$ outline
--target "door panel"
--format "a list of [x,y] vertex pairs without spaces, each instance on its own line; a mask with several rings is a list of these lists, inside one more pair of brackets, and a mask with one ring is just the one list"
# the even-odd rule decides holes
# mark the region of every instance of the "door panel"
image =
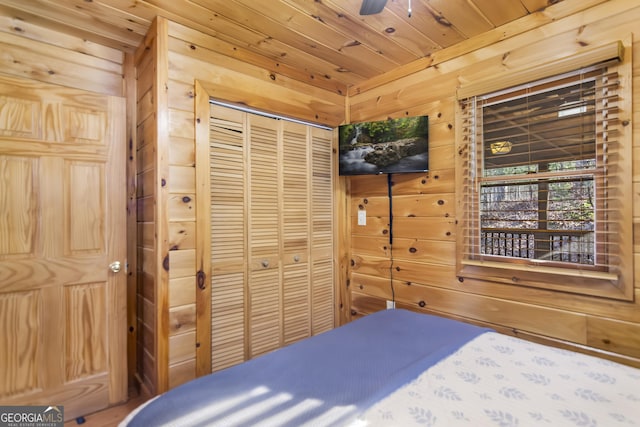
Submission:
[[4,381],[0,382],[0,396],[15,394],[34,389],[37,383],[36,375],[37,369],[35,362],[38,345],[38,336],[34,329],[25,334],[18,333],[24,325],[33,325],[38,323],[38,308],[39,292],[31,292],[0,293],[0,334],[3,338],[0,348],[0,357],[4,362],[0,368]]
[[309,127],[301,124],[286,121],[282,121],[282,149],[285,154],[282,159],[282,225],[283,273],[282,281],[283,305],[283,344],[290,344],[311,335],[310,278],[309,263],[309,250],[311,242],[310,223],[313,215],[310,209],[311,186],[309,180],[309,152],[308,137]]
[[211,294],[214,296],[211,301],[211,319],[205,319],[216,333],[211,333],[211,368],[213,372],[241,363],[247,359],[245,348],[246,271],[247,267],[246,230],[246,184],[244,167],[238,167],[246,162],[245,123],[246,114],[237,110],[212,106],[210,129],[210,174],[211,226],[210,230],[211,242]]
[[19,256],[31,253],[33,249],[33,238],[36,221],[34,214],[36,207],[33,191],[33,178],[34,172],[37,168],[36,159],[16,156],[14,157],[0,156],[0,187],[9,189],[0,196],[0,236],[5,236],[0,238],[0,256],[14,255]]
[[211,346],[211,369],[217,371],[334,327],[333,232],[332,131],[212,105],[209,126],[209,193],[195,197],[210,198],[211,274],[211,288],[210,301],[203,301],[200,307],[210,304],[210,310],[198,310],[199,326],[210,322]]
[[80,416],[126,399],[126,279],[124,271],[115,274],[107,266],[116,259],[125,264],[125,235],[124,100],[27,80],[0,77],[0,403],[10,405],[64,405],[67,419]]
[[72,183],[84,183],[88,185],[78,186],[69,185],[65,192],[68,196],[68,201],[64,204],[67,211],[65,218],[65,235],[69,237],[65,242],[65,253],[76,255],[99,253],[105,246],[104,225],[102,219],[105,198],[103,192],[105,186],[103,164],[96,162],[79,162],[73,161],[65,163],[65,185]]
[[252,358],[276,349],[282,345],[281,334],[281,291],[280,238],[281,234],[280,223],[280,187],[278,133],[279,121],[270,118],[254,115],[248,117],[249,141],[249,183],[250,187],[248,206],[248,245],[250,263],[248,282],[249,304],[248,310],[249,330],[249,356]]

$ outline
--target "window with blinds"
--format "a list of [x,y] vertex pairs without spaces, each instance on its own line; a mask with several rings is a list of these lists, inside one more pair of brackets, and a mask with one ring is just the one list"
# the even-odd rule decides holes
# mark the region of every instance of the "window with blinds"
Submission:
[[463,274],[479,277],[488,275],[513,283],[616,296],[629,296],[621,279],[623,266],[631,267],[629,239],[623,232],[632,219],[625,217],[625,204],[631,203],[631,193],[624,188],[631,186],[631,172],[622,164],[631,153],[629,144],[620,138],[622,125],[620,118],[621,78],[616,61],[608,61],[501,90],[470,96],[460,100],[463,123],[461,131],[467,148],[463,174],[464,218],[462,222]]

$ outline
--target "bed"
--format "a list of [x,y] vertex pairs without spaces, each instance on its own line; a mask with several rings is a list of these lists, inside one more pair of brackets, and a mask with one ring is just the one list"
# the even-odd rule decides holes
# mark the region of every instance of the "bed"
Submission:
[[545,346],[500,334],[489,329],[435,316],[397,309],[377,312],[340,327],[232,367],[189,382],[155,398],[135,410],[121,423],[120,427],[157,426],[399,426],[540,426],[629,426],[640,425],[640,370],[583,354]]

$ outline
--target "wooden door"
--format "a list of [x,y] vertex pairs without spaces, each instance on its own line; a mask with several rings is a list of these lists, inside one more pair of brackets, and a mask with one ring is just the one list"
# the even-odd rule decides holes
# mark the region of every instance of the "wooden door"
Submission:
[[198,366],[211,366],[212,371],[223,369],[334,327],[333,212],[332,131],[285,120],[279,120],[212,104],[208,132],[202,134],[209,139],[200,142],[208,148],[198,158],[198,162],[208,162],[200,189],[209,186],[208,194],[197,193],[196,198],[210,200],[209,219],[210,232],[211,292],[209,301],[200,301],[198,328],[203,341],[211,337],[211,360]]
[[[241,363],[247,359],[245,314],[247,306],[246,301],[247,266],[246,229],[247,203],[246,178],[248,174],[244,166],[247,160],[246,122],[248,114],[239,110],[211,105],[210,124],[210,133],[207,142],[209,154],[209,167],[207,178],[210,182],[210,205],[211,295],[209,300],[199,305],[210,304],[210,317],[206,317],[200,321],[198,328],[202,328],[203,323],[214,330],[210,332],[211,340],[211,355],[206,354],[202,357],[210,357],[211,368],[213,372]],[[209,310],[202,310],[197,314],[201,316]],[[198,193],[197,198],[204,197]]]
[[250,115],[248,129],[249,158],[248,165],[249,184],[248,219],[248,257],[250,262],[248,276],[248,329],[249,359],[276,349],[282,346],[281,332],[282,328],[281,312],[282,308],[281,269],[281,219],[280,215],[281,191],[281,153],[279,139],[279,121],[272,118],[256,115]]
[[[66,419],[75,418],[124,400],[127,394],[126,360],[125,181],[124,99],[80,91],[28,80],[0,77],[0,405],[64,405]],[[114,261],[121,262],[121,271],[115,272],[108,267]]]
[[298,123],[282,120],[281,125],[282,133],[281,142],[283,154],[282,158],[281,209],[282,280],[283,342],[286,345],[311,336],[311,322],[312,312],[310,294],[311,290],[310,251],[312,240],[312,230],[313,208],[311,204],[312,194],[310,175],[310,152],[309,135],[312,127]]

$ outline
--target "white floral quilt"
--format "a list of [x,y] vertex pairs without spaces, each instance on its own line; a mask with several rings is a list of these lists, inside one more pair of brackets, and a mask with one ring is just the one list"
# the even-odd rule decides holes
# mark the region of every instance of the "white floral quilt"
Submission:
[[502,426],[584,426],[589,427],[640,426],[640,370],[582,354],[549,347],[489,331],[477,337],[406,385],[371,407],[354,422],[351,426],[447,426]]

